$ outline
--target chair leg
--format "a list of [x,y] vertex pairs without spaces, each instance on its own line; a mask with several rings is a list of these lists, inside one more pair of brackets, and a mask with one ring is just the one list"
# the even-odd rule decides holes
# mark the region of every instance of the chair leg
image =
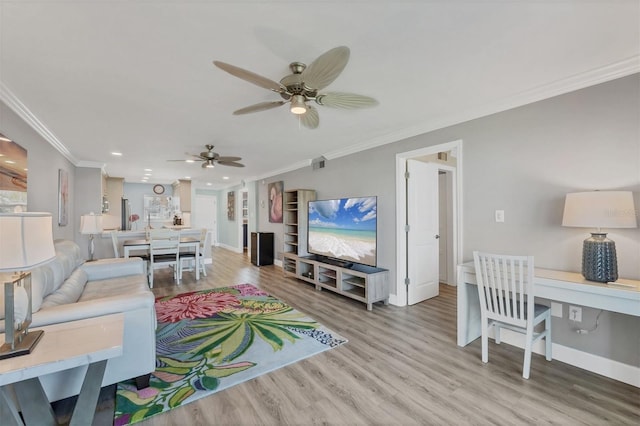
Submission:
[[482,333],[481,337],[482,347],[482,362],[487,364],[488,360],[488,321],[486,320],[482,320]]
[[531,362],[532,353],[533,337],[533,326],[529,325],[527,328],[526,337],[524,358],[523,371],[523,378],[529,379]]
[[546,343],[545,352],[545,357],[547,361],[552,361],[552,347],[551,318],[550,311],[545,318],[545,345]]
[[204,263],[204,259],[202,258],[201,257],[198,261],[198,265],[199,264],[201,269],[201,273],[206,277],[207,275],[206,271],[206,267]]

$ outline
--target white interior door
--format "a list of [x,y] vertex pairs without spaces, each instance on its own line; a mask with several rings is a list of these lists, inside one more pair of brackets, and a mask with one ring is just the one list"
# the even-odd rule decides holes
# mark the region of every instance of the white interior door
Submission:
[[448,218],[449,214],[448,207],[448,174],[440,171],[438,172],[439,210],[439,232],[440,238],[438,239],[439,243],[439,281],[445,283],[449,282],[448,273],[448,251],[449,253],[448,242],[449,238],[448,231]]
[[192,215],[193,225],[194,228],[206,228],[211,234],[211,246],[217,245],[217,200],[216,196],[198,195],[195,196],[194,214]]
[[413,160],[407,160],[407,170],[409,174],[407,181],[407,221],[409,228],[407,235],[407,263],[409,283],[408,288],[408,304],[412,305],[435,296],[439,295],[439,208],[438,185],[438,170],[437,165]]

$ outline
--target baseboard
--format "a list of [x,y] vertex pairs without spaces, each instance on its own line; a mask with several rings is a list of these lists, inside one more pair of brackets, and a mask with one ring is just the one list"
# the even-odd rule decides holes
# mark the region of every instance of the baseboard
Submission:
[[274,265],[279,267],[281,268],[283,267],[283,263],[282,260],[274,259]]
[[227,245],[223,243],[218,243],[218,245],[217,246],[222,248],[233,252],[242,254],[243,252],[243,250],[237,247]]
[[[553,359],[596,373],[601,375],[636,387],[640,387],[640,368],[579,350],[556,343],[552,343],[552,355]],[[510,330],[501,329],[501,341],[524,349],[524,335]],[[540,340],[534,344],[533,351],[538,354],[544,355],[544,341]],[[493,336],[493,330],[491,330],[491,336]]]

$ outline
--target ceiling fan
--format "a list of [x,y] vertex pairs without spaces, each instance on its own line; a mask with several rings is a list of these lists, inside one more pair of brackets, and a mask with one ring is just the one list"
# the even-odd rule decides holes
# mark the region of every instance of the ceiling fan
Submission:
[[292,74],[286,76],[277,82],[244,69],[219,61],[213,61],[214,65],[234,76],[266,89],[279,93],[283,100],[259,103],[234,111],[233,115],[238,115],[267,110],[289,103],[291,112],[299,116],[303,126],[312,129],[318,128],[319,122],[319,116],[317,110],[308,104],[311,100],[322,106],[349,109],[364,108],[377,105],[377,101],[371,97],[349,93],[337,92],[318,93],[335,80],[345,68],[349,59],[350,51],[348,47],[341,46],[332,49],[321,55],[308,66],[300,62],[293,62],[289,65]]
[[[214,168],[216,164],[227,166],[238,167],[244,167],[244,165],[236,161],[241,161],[242,157],[225,156],[221,156],[217,153],[213,151],[214,146],[207,143],[206,147],[207,151],[204,151],[199,154],[187,154],[203,162],[201,168]],[[189,159],[187,160],[167,160],[170,161],[183,161],[192,162],[194,161]]]

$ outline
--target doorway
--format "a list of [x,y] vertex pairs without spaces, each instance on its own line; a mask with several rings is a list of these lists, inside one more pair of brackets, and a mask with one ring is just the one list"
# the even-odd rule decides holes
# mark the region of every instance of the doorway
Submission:
[[210,241],[212,246],[217,246],[218,243],[217,238],[217,197],[213,195],[196,194],[195,196],[194,213],[192,217],[194,228],[206,228],[211,235]]
[[[458,140],[396,155],[396,230],[397,252],[396,267],[396,293],[390,302],[401,307],[436,295],[433,282],[437,283],[445,279],[445,283],[455,285],[455,269],[458,259],[462,259],[462,141]],[[409,164],[413,164],[414,182],[407,168]],[[441,216],[445,214],[444,227],[439,226]],[[439,262],[441,250],[445,251],[443,262]],[[444,188],[447,193],[439,195],[439,188]],[[438,244],[441,235],[446,240]],[[438,271],[441,267],[445,269],[441,275]],[[424,173],[420,170],[431,170]]]

